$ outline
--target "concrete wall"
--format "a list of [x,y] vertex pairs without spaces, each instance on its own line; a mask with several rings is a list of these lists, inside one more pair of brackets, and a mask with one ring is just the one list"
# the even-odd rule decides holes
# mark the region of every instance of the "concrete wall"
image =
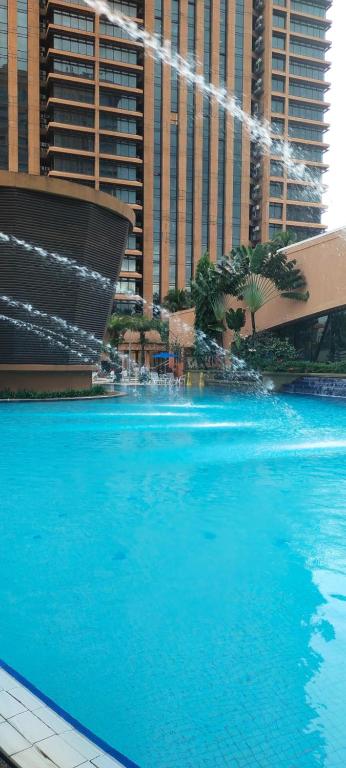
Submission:
[[[328,310],[346,305],[346,227],[289,247],[285,251],[290,259],[296,259],[297,264],[305,275],[310,296],[307,302],[294,301],[287,299],[278,298],[269,303],[256,313],[256,326],[258,331],[266,330],[278,326],[312,315],[321,314]],[[251,333],[250,323],[248,318],[246,330]]]
[[[295,259],[297,264],[305,275],[310,296],[307,302],[295,301],[289,299],[277,298],[270,302],[256,313],[256,326],[258,331],[266,330],[313,315],[321,314],[329,310],[346,305],[346,228],[334,231],[288,247],[285,251],[290,259]],[[194,309],[189,309],[172,315],[169,322],[171,345],[175,340],[183,347],[191,347],[194,343]],[[241,335],[251,334],[251,320],[247,311],[247,321]],[[232,339],[232,332],[226,332],[224,336],[224,345],[228,348]],[[239,302],[232,302],[233,306],[242,306]]]

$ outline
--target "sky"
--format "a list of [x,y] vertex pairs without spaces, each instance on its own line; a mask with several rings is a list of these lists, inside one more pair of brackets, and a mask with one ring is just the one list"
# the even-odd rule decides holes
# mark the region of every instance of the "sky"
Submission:
[[331,103],[331,108],[327,115],[326,120],[331,124],[326,140],[330,145],[330,149],[325,157],[330,166],[330,171],[325,175],[324,180],[329,187],[325,197],[325,202],[329,208],[324,217],[324,221],[330,229],[346,225],[346,90],[346,39],[345,35],[346,23],[346,0],[333,0],[333,6],[328,14],[332,21],[332,27],[327,37],[332,41],[332,47],[327,54],[327,58],[333,63],[327,75],[327,79],[331,84],[331,88],[326,99]]

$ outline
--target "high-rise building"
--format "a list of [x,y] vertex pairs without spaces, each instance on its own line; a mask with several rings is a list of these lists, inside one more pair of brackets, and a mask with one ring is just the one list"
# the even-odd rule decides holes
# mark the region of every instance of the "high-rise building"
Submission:
[[[325,121],[325,114],[328,107],[326,96],[329,86],[326,75],[330,65],[326,58],[330,44],[326,38],[330,24],[326,13],[332,4],[330,0],[254,0],[253,37],[254,62],[253,73],[253,99],[252,110],[271,125],[274,150],[270,155],[259,156],[254,146],[252,150],[252,171],[250,237],[252,241],[265,241],[283,229],[293,231],[298,241],[324,232],[321,216],[323,210],[322,201],[323,175],[327,168],[323,158],[327,146],[324,134],[328,127]],[[282,140],[290,142],[293,156],[297,162],[305,164],[309,181],[297,181],[295,174],[286,169],[280,159],[280,154],[275,152],[275,139],[280,147]]]
[[[52,176],[95,187],[121,199],[134,209],[137,223],[128,243],[117,290],[116,309],[132,312],[139,294],[150,304],[154,295],[162,298],[170,288],[188,286],[201,254],[207,250],[214,261],[235,245],[266,240],[280,229],[293,229],[299,239],[323,231],[321,197],[315,185],[292,179],[273,148],[272,156],[264,156],[252,142],[245,128],[167,66],[156,61],[120,27],[99,16],[81,0],[0,0],[0,168]],[[171,40],[172,50],[189,59],[197,74],[235,94],[244,111],[269,122],[274,137],[291,141],[298,162],[306,163],[315,178],[321,178],[326,166],[323,162],[327,81],[325,81],[329,0],[116,0],[109,0],[110,9],[119,10],[163,40]]]

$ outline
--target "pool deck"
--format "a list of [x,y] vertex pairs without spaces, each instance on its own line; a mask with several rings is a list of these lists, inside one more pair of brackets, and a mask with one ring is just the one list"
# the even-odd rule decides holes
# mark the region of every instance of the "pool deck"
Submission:
[[[122,762],[100,747],[96,742],[82,734],[70,721],[62,716],[7,671],[0,665],[0,766],[6,764],[6,757],[10,764],[22,768],[78,768],[125,768],[134,764],[126,759]],[[1,755],[5,756],[5,761],[1,761]]]

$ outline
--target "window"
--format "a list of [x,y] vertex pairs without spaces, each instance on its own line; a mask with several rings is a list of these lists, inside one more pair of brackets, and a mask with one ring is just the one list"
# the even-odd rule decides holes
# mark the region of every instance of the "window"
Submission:
[[275,33],[273,33],[272,38],[272,45],[273,49],[281,50],[285,50],[286,46],[286,37],[283,35]]
[[304,20],[298,19],[291,17],[291,32],[294,33],[294,32],[309,36],[318,38],[325,39],[326,31],[326,27],[322,25]]
[[137,285],[135,280],[125,279],[127,278],[122,278],[117,282],[116,286],[116,290],[115,288],[117,294],[127,293],[132,294],[136,294],[137,292]]
[[127,47],[122,47],[108,43],[102,42],[100,44],[100,58],[113,60],[126,63],[137,64],[137,52]]
[[51,137],[51,145],[59,147],[64,147],[74,149],[78,149],[93,152],[94,150],[94,133],[79,133],[75,131],[67,131],[55,129]]
[[287,231],[292,232],[295,236],[297,241],[308,239],[315,236],[323,234],[323,230],[312,227],[304,227],[288,225],[286,226]]
[[282,219],[283,211],[283,205],[278,203],[270,203],[269,206],[269,215],[270,219],[276,219],[280,220]]
[[309,79],[313,79],[322,81],[325,77],[325,69],[322,65],[316,64],[297,61],[290,59],[290,74],[297,75]]
[[287,221],[296,221],[317,223],[321,223],[321,209],[317,208],[298,206],[288,204],[286,214],[287,212]]
[[324,132],[322,128],[315,126],[308,125],[301,123],[296,123],[290,122],[288,128],[289,136],[293,138],[300,138],[313,141],[323,142],[324,138]]
[[284,131],[284,120],[272,119],[271,124],[272,132],[278,135],[283,135]]
[[289,87],[289,91],[290,95],[297,96],[302,98],[315,100],[318,101],[323,101],[325,92],[324,88],[316,85],[311,85],[307,83],[300,83],[290,80]]
[[111,154],[119,156],[131,157],[136,158],[138,155],[137,150],[137,146],[136,142],[132,141],[127,142],[124,140],[118,140],[114,137],[110,136],[100,136],[100,152],[103,154]]
[[90,175],[94,175],[94,159],[71,155],[55,154],[52,158],[52,168],[55,170],[62,171],[70,173],[74,173]]
[[121,85],[126,87],[135,88],[137,87],[137,74],[126,71],[116,69],[112,67],[100,66],[100,73],[99,75],[100,81]]
[[93,32],[94,30],[94,25],[93,18],[80,13],[76,13],[64,11],[54,10],[53,15],[53,23],[57,25],[73,28],[84,31]]
[[283,177],[284,174],[283,169],[283,164],[280,162],[271,159],[270,164],[270,175],[275,177]]
[[140,129],[135,119],[132,119],[124,117],[120,117],[112,113],[104,112],[100,112],[100,129],[108,130],[135,135],[140,133]]
[[137,272],[137,266],[136,259],[131,257],[125,256],[122,262],[121,269],[122,272]]
[[107,90],[100,88],[100,105],[105,107],[109,107],[126,110],[133,111],[137,111],[137,101],[136,97],[124,95],[114,91]]
[[298,184],[288,184],[287,196],[289,200],[294,200],[308,202],[321,202],[321,196],[315,191],[314,187],[306,186]]
[[272,112],[279,113],[283,114],[285,110],[285,104],[284,99],[279,98],[273,96],[272,99],[271,104]]
[[319,147],[308,145],[296,143],[292,143],[293,155],[295,158],[305,160],[316,162],[323,162],[323,149]]
[[89,62],[80,62],[65,58],[55,57],[53,61],[53,71],[57,72],[71,76],[76,77],[87,79],[94,79],[94,64]]
[[65,82],[66,83],[56,83],[58,82],[52,84],[51,93],[51,97],[78,102],[94,103],[94,91],[93,87]]
[[94,56],[94,43],[92,40],[86,39],[79,37],[64,35],[57,34],[55,33],[52,37],[52,46],[56,49],[89,56]]
[[295,117],[296,117],[323,122],[324,118],[324,109],[315,105],[298,103],[289,100],[289,115]]
[[315,0],[310,1],[308,0],[292,0],[291,5],[291,12],[296,11],[307,14],[317,16],[321,18],[326,18],[326,6],[322,4],[318,4]]
[[297,351],[300,358],[304,360],[323,362],[338,362],[344,360],[346,356],[346,336],[345,332],[346,326],[346,312],[345,308],[335,310],[331,310],[327,314],[316,316],[311,316],[306,318],[281,327],[277,332],[281,338],[288,338],[289,342],[293,344]]
[[282,92],[282,94],[285,90],[285,79],[280,77],[274,76],[272,78],[272,90],[275,91]]
[[127,180],[137,180],[137,169],[135,165],[129,165],[109,160],[104,159],[100,159],[100,175],[104,177],[124,179]]
[[131,235],[128,236],[127,249],[130,250],[138,250],[138,245],[136,235],[131,234]]
[[286,61],[285,57],[284,56],[280,56],[276,54],[273,54],[272,59],[272,68],[275,70],[285,71]]
[[[321,182],[323,170],[317,167],[312,166],[307,168],[304,176],[306,181],[313,182]],[[290,181],[291,180],[297,181],[296,175],[292,175],[292,171],[288,170],[287,175]]]
[[290,43],[290,49],[291,53],[307,56],[313,58],[317,58],[323,60],[325,59],[325,47],[321,47],[321,45],[316,44],[312,42],[304,41],[299,39],[291,38]]
[[279,182],[275,182],[271,181],[270,184],[270,196],[273,197],[278,198],[282,198],[283,196],[283,184]]
[[117,25],[103,19],[100,19],[100,35],[115,37],[116,38],[129,39],[128,31],[127,32]]
[[270,239],[274,239],[279,233],[283,231],[283,229],[282,225],[274,224],[270,224],[269,227],[269,237]]
[[286,28],[286,15],[283,13],[278,12],[274,11],[273,14],[273,26],[276,27],[284,29]]
[[272,142],[271,151],[272,154],[277,156],[282,157],[283,146],[282,145],[282,140],[275,140],[275,138]]
[[122,187],[114,185],[102,183],[100,186],[100,190],[116,197],[121,200],[125,203],[130,204],[137,204],[137,192],[136,188],[130,188]]
[[137,2],[128,0],[111,0],[109,4],[112,10],[119,11],[126,15],[134,18],[136,17],[141,18],[138,15]]
[[52,109],[50,118],[53,122],[77,125],[84,127],[94,127],[94,112],[90,110],[70,107],[66,107],[58,105],[54,105],[53,109]]

